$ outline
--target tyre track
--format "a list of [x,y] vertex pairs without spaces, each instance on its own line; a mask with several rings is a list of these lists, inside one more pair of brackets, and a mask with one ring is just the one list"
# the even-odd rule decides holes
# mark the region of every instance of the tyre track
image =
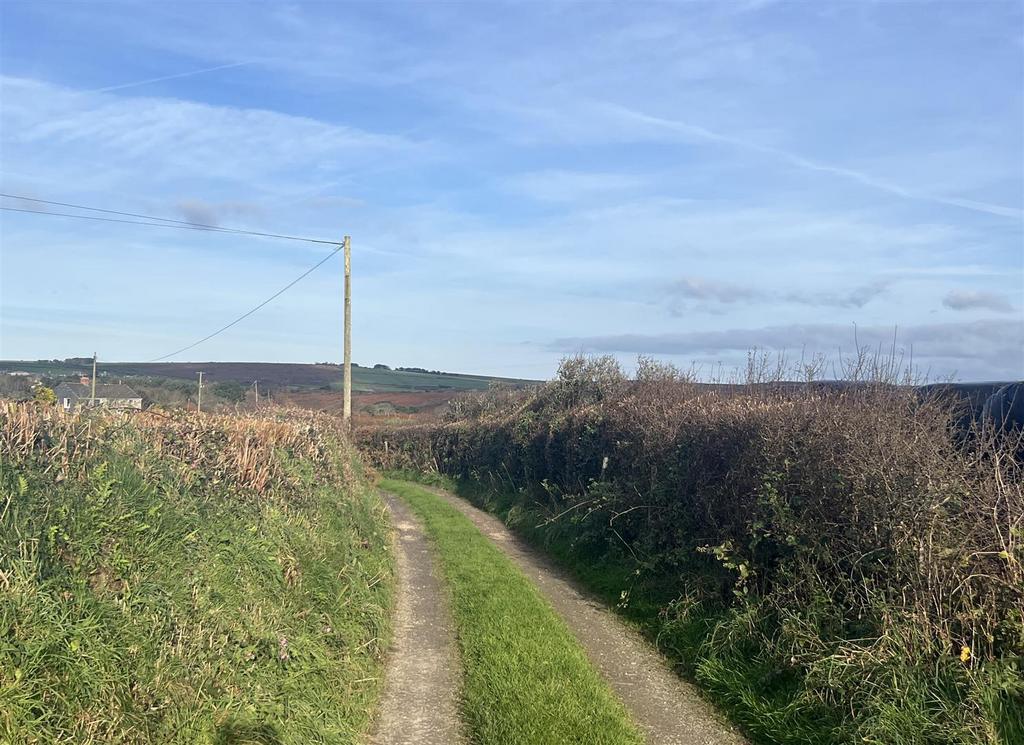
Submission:
[[391,514],[395,532],[394,544],[397,568],[396,605],[393,625],[393,638],[385,673],[385,688],[369,742],[373,745],[457,745],[464,742],[458,703],[458,693],[461,676],[454,627],[443,582],[435,565],[433,551],[420,523],[402,501],[388,494],[381,494]]
[[443,498],[467,517],[505,553],[536,585],[541,593],[565,621],[591,661],[627,708],[651,745],[746,745],[746,740],[702,698],[696,688],[678,677],[663,658],[639,633],[625,625],[612,611],[583,594],[567,576],[518,538],[498,519],[450,493],[436,488],[424,487]]

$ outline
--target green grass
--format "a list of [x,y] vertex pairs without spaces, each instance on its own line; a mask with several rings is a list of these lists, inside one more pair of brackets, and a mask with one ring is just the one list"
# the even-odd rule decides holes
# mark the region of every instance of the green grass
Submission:
[[[126,384],[154,385],[184,381],[189,385],[195,384],[197,370],[203,370],[211,383],[234,381],[247,386],[258,379],[262,388],[265,384],[274,389],[282,388],[315,389],[325,385],[340,391],[342,374],[340,365],[257,363],[122,363],[101,361],[98,368],[100,374],[106,376],[101,382],[112,382],[122,378]],[[495,383],[518,385],[532,384],[536,381],[447,372],[431,373],[376,368],[354,365],[352,370],[354,391],[397,392],[448,390],[463,392],[485,390]],[[63,380],[91,373],[91,362],[0,360],[0,374],[10,371],[23,371]]]
[[474,741],[486,745],[558,743],[618,744],[643,742],[621,704],[613,696],[563,622],[528,581],[496,547],[459,511],[420,486],[397,480],[383,480],[381,487],[403,498],[423,521],[436,549],[451,592],[464,672],[463,713]]
[[[584,525],[567,519],[551,523],[526,493],[509,491],[479,480],[454,480],[435,474],[403,472],[389,475],[443,487],[498,517],[529,542],[544,551],[598,597],[654,641],[682,675],[692,680],[741,728],[752,742],[768,745],[802,745],[834,743],[869,743],[873,745],[945,745],[983,741],[961,721],[962,710],[971,705],[968,691],[956,683],[956,671],[940,665],[919,665],[896,650],[888,659],[834,665],[811,680],[794,673],[779,635],[779,619],[754,602],[737,608],[675,602],[698,577],[654,571],[625,552],[610,550],[606,542],[591,539]],[[1019,684],[1019,661],[980,674],[975,684],[986,691],[986,707],[995,727],[990,741],[1008,744],[1024,742],[1024,692]],[[832,703],[838,691],[844,691],[855,718]],[[804,618],[813,623],[813,613]]]
[[365,483],[326,483],[306,461],[283,452],[278,455],[289,473],[288,484],[258,496],[234,491],[210,473],[188,483],[181,466],[155,452],[129,428],[95,443],[83,476],[59,480],[44,462],[0,463],[0,743],[243,743],[290,744],[355,742],[366,726],[379,692],[391,599],[391,570],[383,511]]

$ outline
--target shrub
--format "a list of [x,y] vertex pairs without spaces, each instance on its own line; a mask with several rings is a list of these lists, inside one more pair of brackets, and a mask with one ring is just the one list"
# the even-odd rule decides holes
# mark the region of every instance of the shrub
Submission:
[[458,479],[476,480],[511,495],[503,505],[545,540],[564,542],[571,562],[598,561],[627,566],[634,585],[654,588],[660,604],[650,616],[658,634],[750,729],[770,741],[805,742],[809,736],[797,722],[827,722],[831,741],[1009,743],[1023,721],[1021,664],[1024,648],[1024,494],[1014,444],[981,431],[965,441],[953,432],[960,413],[949,401],[894,383],[893,368],[860,362],[852,368],[851,384],[783,383],[762,362],[752,358],[752,385],[701,385],[676,368],[642,360],[636,379],[628,382],[611,359],[565,361],[556,379],[535,391],[493,391],[456,406],[442,425],[363,431],[361,441],[375,464],[384,469],[434,470]]
[[56,396],[54,390],[48,386],[38,385],[33,390],[33,400],[37,403],[45,405],[52,405],[56,403]]

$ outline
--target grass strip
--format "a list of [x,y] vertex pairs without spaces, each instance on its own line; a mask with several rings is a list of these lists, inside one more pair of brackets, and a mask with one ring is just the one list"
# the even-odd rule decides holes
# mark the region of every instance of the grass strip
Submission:
[[567,627],[530,582],[464,515],[434,494],[415,484],[394,480],[383,480],[380,487],[403,498],[421,519],[437,549],[443,571],[451,592],[464,671],[463,714],[474,741],[480,743],[581,743],[606,744],[639,743],[643,741],[626,712],[591,665]]

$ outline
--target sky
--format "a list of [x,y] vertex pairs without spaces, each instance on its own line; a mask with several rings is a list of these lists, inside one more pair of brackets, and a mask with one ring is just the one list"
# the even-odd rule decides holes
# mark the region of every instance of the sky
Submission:
[[[791,357],[849,354],[856,345],[893,348],[931,379],[1024,379],[1024,13],[1019,2],[808,2],[544,3],[22,2],[0,3],[0,192],[201,223],[333,240],[353,236],[353,361],[534,378],[550,377],[565,354],[614,354],[629,368],[641,354],[697,369],[703,376],[744,363],[752,347]],[[111,361],[149,361],[200,339],[270,296],[333,250],[318,244],[0,211],[0,358],[43,359],[92,355]],[[336,256],[260,311],[213,339],[172,359],[182,361],[339,361],[342,335],[342,262]],[[0,207],[72,211],[5,197]]]

